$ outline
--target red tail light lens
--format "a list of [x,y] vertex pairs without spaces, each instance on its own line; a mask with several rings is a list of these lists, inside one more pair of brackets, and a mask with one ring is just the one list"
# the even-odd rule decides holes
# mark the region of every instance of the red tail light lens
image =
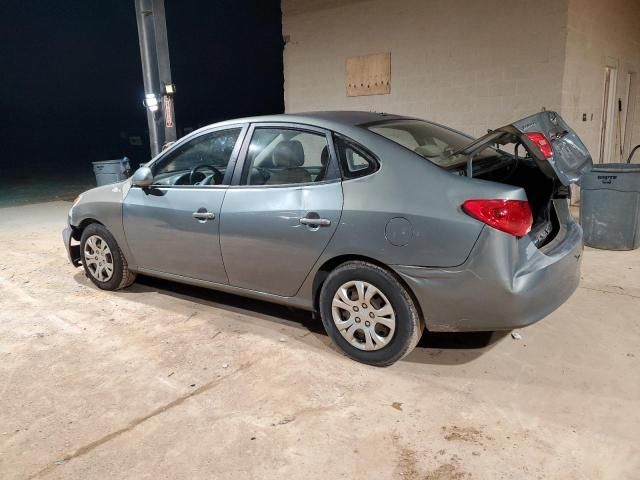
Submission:
[[527,234],[531,229],[533,221],[531,210],[528,201],[512,200],[504,200],[496,199],[490,200],[480,199],[466,200],[463,205],[463,210],[475,218],[492,227],[517,237],[521,237]]
[[545,158],[550,158],[553,154],[552,146],[549,141],[544,134],[535,132],[529,132],[525,134],[538,148]]

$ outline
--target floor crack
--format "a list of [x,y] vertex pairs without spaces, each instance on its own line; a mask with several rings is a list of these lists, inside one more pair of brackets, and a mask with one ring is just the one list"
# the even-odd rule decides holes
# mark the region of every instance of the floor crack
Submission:
[[39,478],[47,474],[57,467],[65,464],[71,460],[86,454],[117,437],[134,429],[141,424],[152,418],[180,405],[188,399],[208,391],[217,386],[227,379],[249,368],[254,365],[256,361],[242,363],[239,368],[224,377],[217,378],[186,394],[162,406],[157,408],[148,414],[130,421],[126,426],[122,428],[104,436],[99,439],[84,446],[43,468],[39,471],[27,477],[27,480]]
[[580,285],[579,288],[603,293],[607,293],[626,296],[637,299],[640,299],[640,296],[628,293],[622,292],[618,292],[607,290],[590,287]]

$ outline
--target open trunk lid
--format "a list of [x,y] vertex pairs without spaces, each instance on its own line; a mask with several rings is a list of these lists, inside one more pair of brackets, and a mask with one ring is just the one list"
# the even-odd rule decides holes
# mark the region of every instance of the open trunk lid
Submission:
[[466,155],[471,155],[493,145],[503,145],[515,143],[521,143],[534,159],[543,173],[550,178],[557,179],[565,186],[574,183],[579,184],[583,174],[591,170],[592,166],[592,158],[586,147],[578,136],[566,123],[558,113],[550,111],[544,111],[491,131],[486,135],[475,140],[457,152]]

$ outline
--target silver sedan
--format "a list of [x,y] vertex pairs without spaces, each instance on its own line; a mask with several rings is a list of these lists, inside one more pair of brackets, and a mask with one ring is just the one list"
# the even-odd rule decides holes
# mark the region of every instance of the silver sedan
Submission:
[[424,331],[508,330],[538,321],[560,306],[578,286],[583,233],[568,211],[569,186],[591,167],[591,157],[581,141],[557,113],[543,112],[494,130],[477,140],[449,128],[415,118],[365,112],[319,112],[238,119],[211,125],[182,138],[125,181],[84,192],[73,204],[63,236],[72,264],[83,267],[95,286],[111,291],[129,286],[139,273],[307,309],[318,313],[329,336],[349,357],[377,366],[390,365],[412,351]]

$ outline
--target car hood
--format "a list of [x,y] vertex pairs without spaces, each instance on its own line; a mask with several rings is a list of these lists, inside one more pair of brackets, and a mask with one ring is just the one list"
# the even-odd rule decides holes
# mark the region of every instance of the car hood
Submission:
[[108,200],[112,201],[114,198],[118,198],[122,199],[126,194],[130,188],[131,180],[127,178],[126,180],[111,184],[99,186],[86,191],[81,194],[81,201],[88,200],[94,201],[98,200]]

